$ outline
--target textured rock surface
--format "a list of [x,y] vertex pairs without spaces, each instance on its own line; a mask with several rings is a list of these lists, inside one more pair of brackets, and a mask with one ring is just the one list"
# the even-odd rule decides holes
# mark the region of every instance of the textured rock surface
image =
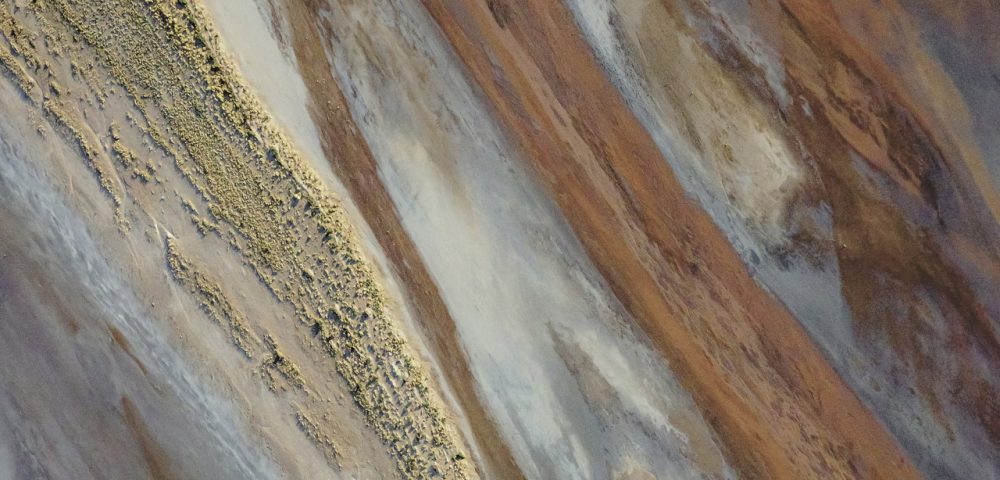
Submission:
[[989,0],[963,2],[823,0],[387,0],[379,3],[344,0],[0,0],[0,295],[0,478],[525,478],[1000,479],[1000,34],[1000,7]]

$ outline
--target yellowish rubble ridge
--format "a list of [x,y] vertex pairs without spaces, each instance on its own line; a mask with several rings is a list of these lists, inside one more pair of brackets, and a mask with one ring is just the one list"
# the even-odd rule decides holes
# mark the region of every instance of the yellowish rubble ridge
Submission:
[[[293,308],[298,322],[309,327],[347,385],[357,406],[396,460],[404,478],[466,478],[475,476],[439,397],[387,313],[382,291],[360,251],[344,212],[252,94],[224,52],[203,8],[187,0],[28,0],[0,4],[0,65],[32,106],[38,103],[46,119],[80,152],[112,202],[118,222],[125,225],[126,212],[157,184],[171,181],[168,173],[145,161],[121,139],[120,130],[135,130],[191,184],[207,212],[203,214],[190,200],[183,206],[202,235],[216,235],[238,253],[277,299]],[[216,280],[182,253],[173,238],[164,241],[168,268],[211,318],[227,329],[235,344],[250,358],[262,347],[250,320],[233,308]],[[66,113],[76,101],[104,111],[112,97],[128,103],[139,115],[109,129],[86,128],[86,114]],[[296,418],[302,429],[330,458],[336,457],[332,439],[301,411]],[[277,369],[293,385],[302,380],[297,365],[282,362],[282,354],[269,334],[264,340]],[[89,98],[74,98],[58,72],[68,72],[91,90]],[[43,64],[41,48],[56,65]],[[107,139],[92,138],[95,131],[107,132]]]

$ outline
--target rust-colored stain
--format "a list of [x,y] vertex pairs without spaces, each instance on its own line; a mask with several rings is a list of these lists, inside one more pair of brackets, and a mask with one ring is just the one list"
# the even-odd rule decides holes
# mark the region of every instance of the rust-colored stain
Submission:
[[170,460],[156,441],[155,437],[145,426],[135,406],[127,396],[122,396],[121,403],[124,419],[136,441],[149,470],[150,476],[155,480],[168,480],[179,478],[172,473],[169,466]]
[[[785,41],[789,85],[820,114],[808,118],[795,108],[790,123],[811,148],[822,176],[825,194],[832,207],[843,291],[863,337],[887,337],[895,356],[914,368],[920,396],[927,400],[939,423],[950,432],[953,427],[942,409],[945,403],[957,405],[983,426],[993,446],[1000,447],[1000,405],[997,394],[982,378],[1000,370],[1000,333],[966,277],[952,262],[935,237],[945,237],[956,254],[973,258],[982,276],[1000,281],[1000,253],[998,249],[995,194],[981,159],[949,134],[936,118],[876,56],[869,45],[861,45],[836,28],[835,15],[820,2],[786,1],[779,20]],[[886,49],[903,48],[892,44],[907,37],[892,29],[892,16],[906,17],[896,1],[881,6],[862,4],[852,14],[865,18],[873,37],[886,40]],[[892,180],[888,190],[903,200],[898,204],[866,182],[851,164],[850,151],[860,154],[868,164]],[[935,334],[931,312],[940,312],[948,338]],[[963,115],[960,99],[949,100],[955,119]],[[935,91],[944,98],[957,94],[943,87]],[[957,373],[949,373],[947,365],[956,364]],[[927,69],[938,68],[928,62]]]
[[[489,8],[488,4],[426,0],[425,4],[492,105],[498,118],[517,140],[563,210],[589,254],[628,310],[660,349],[719,434],[731,461],[746,478],[919,478],[919,474],[888,433],[840,379],[790,313],[751,279],[738,256],[704,212],[686,198],[662,155],[605,76],[576,29],[570,13],[558,2],[506,1],[507,8]],[[495,19],[495,11],[505,12],[501,20]]]
[[144,375],[148,377],[148,372],[145,366],[141,360],[139,360],[133,352],[130,344],[128,340],[118,328],[109,325],[109,329],[110,335],[114,344],[128,355]]

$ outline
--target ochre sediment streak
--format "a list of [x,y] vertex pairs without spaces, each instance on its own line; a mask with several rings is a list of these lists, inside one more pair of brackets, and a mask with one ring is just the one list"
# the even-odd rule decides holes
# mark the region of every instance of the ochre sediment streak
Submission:
[[76,121],[67,115],[55,100],[50,98],[43,101],[43,111],[58,132],[66,137],[77,146],[86,160],[90,168],[97,176],[101,187],[111,200],[121,223],[120,210],[122,202],[122,195],[112,176],[111,170],[103,158],[87,139]]
[[169,462],[161,448],[156,442],[154,433],[148,430],[135,406],[127,396],[122,396],[121,405],[126,423],[139,445],[144,458],[148,466],[150,476],[155,480],[169,480],[175,477],[169,466]]
[[323,46],[332,32],[328,31],[319,14],[321,2],[289,2],[290,24],[293,28],[294,48],[303,77],[313,96],[312,112],[323,136],[323,147],[338,177],[345,183],[404,287],[407,301],[413,308],[424,333],[429,339],[438,363],[470,424],[474,440],[484,456],[482,468],[487,476],[510,479],[524,478],[495,425],[479,399],[464,350],[458,339],[454,322],[408,233],[402,226],[394,205],[379,177],[375,160],[355,124],[339,86],[334,78]]
[[[93,92],[99,101],[109,95],[123,105],[130,99],[139,117],[128,127],[148,133],[148,149],[173,161],[183,177],[170,176],[175,182],[190,181],[214,222],[199,230],[215,234],[241,255],[270,291],[294,310],[301,325],[310,326],[318,340],[304,343],[329,353],[328,367],[341,373],[357,405],[395,459],[401,476],[414,479],[436,474],[450,479],[475,476],[435,393],[386,313],[382,292],[359,253],[352,232],[340,209],[249,93],[226,58],[201,9],[185,1],[75,1],[37,2],[15,13],[15,20],[45,24],[48,51],[61,51],[74,64],[94,65],[85,81],[110,80],[108,92]],[[127,194],[138,199],[156,190],[164,202],[162,186],[146,185],[155,166],[137,171],[138,156],[116,138],[121,133],[110,128],[110,152],[95,148],[78,132],[50,97],[44,104],[49,117],[70,132],[68,140],[77,142],[120,209],[133,207],[121,200]],[[167,240],[167,261],[176,279],[191,291],[210,315],[230,330],[237,344],[249,354],[259,345],[244,315],[237,312],[212,280],[181,253],[177,244]],[[301,372],[269,341],[274,367],[294,386]],[[118,185],[108,180],[117,171],[131,172],[134,181],[123,181],[125,192],[118,194]],[[189,214],[198,215],[192,202],[184,202]],[[59,97],[60,87],[53,87],[52,94]]]
[[0,65],[7,74],[12,77],[22,92],[27,96],[34,90],[34,85],[27,73],[6,48],[0,49]]
[[339,465],[340,461],[340,455],[333,439],[315,422],[303,412],[296,412],[295,416],[298,426],[322,453],[329,464],[334,465]]
[[[0,36],[7,40],[8,46],[0,47],[0,66],[5,70],[7,74],[12,76],[16,84],[27,97],[33,92],[35,86],[26,69],[39,69],[40,64],[35,56],[31,54],[29,47],[24,43],[27,39],[27,34],[14,20],[10,12],[5,8],[0,8]],[[22,58],[26,65],[22,66],[15,58],[15,56]]]
[[581,241],[620,299],[662,351],[717,430],[733,463],[749,478],[916,478],[920,477],[890,437],[830,367],[792,316],[752,281],[730,245],[702,211],[688,201],[651,139],[606,79],[562,6],[519,1],[491,12],[484,3],[458,4],[428,0],[424,1],[506,126],[512,132],[564,211]]
[[264,361],[262,366],[270,376],[268,387],[274,390],[279,388],[274,381],[274,373],[280,376],[286,383],[295,388],[308,391],[308,388],[302,375],[300,368],[280,349],[275,340],[269,333],[264,336],[264,342],[270,354]]
[[233,343],[249,358],[253,358],[261,343],[249,329],[244,315],[235,309],[217,282],[210,279],[202,272],[187,258],[181,253],[175,240],[169,237],[166,241],[167,263],[173,277],[198,300],[200,306],[212,320],[226,329]]

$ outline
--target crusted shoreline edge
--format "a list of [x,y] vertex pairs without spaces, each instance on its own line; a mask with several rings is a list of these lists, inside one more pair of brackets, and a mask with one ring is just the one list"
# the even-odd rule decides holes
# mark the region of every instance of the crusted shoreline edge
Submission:
[[[314,328],[367,420],[396,459],[400,473],[407,478],[476,476],[460,447],[456,431],[444,415],[441,401],[387,314],[384,297],[368,264],[362,259],[356,239],[337,201],[327,194],[320,179],[293,148],[241,78],[227,56],[204,8],[187,0],[169,1],[145,0],[37,0],[21,6],[18,2],[13,16],[4,4],[3,21],[15,24],[29,12],[44,32],[46,48],[78,49],[79,40],[89,48],[111,80],[122,88],[146,122],[138,127],[194,187],[218,227],[210,232],[230,243],[279,301],[293,306],[299,321]],[[49,70],[29,51],[37,45],[6,36],[1,35],[11,47],[0,61],[32,105],[41,94],[44,105],[58,105],[49,93],[39,93],[21,72]],[[128,228],[121,218],[122,198],[131,194],[126,182],[122,192],[115,191],[112,180],[93,164],[101,186],[111,195],[121,229]],[[73,128],[73,120],[65,117],[58,126]],[[99,100],[108,93],[99,87],[94,91]],[[62,61],[73,61],[72,56],[55,55]],[[59,96],[57,88],[50,82],[51,95]]]

